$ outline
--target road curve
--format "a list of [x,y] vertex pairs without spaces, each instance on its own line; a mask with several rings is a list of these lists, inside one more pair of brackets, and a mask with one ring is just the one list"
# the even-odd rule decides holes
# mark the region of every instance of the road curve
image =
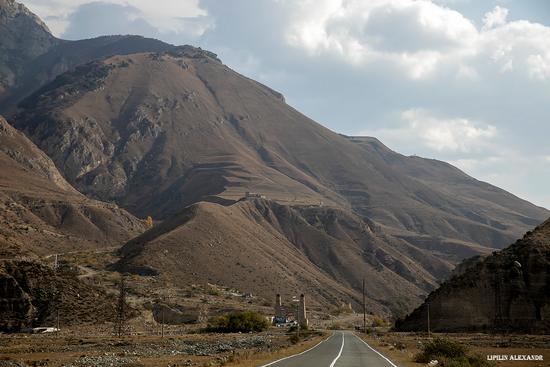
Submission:
[[330,337],[310,349],[298,354],[265,364],[258,367],[368,367],[399,367],[374,349],[352,332],[344,331],[338,331],[333,333]]

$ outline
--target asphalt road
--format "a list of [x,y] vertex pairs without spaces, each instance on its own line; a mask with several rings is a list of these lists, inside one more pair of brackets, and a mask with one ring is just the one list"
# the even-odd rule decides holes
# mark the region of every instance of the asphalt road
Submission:
[[260,366],[261,367],[365,367],[398,367],[393,363],[372,348],[352,332],[342,331],[338,331],[324,341],[310,349],[302,353],[291,356]]

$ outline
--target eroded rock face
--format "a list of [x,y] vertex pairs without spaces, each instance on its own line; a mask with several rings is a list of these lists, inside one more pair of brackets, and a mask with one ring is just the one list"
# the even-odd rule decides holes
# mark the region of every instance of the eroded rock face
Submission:
[[61,271],[56,272],[50,268],[34,262],[13,260],[0,262],[0,330],[14,331],[29,327],[48,326],[55,326],[58,312],[61,326],[103,322],[112,320],[115,314],[114,297],[109,296],[102,290],[81,282],[74,274]]
[[141,221],[110,203],[104,203],[88,199],[74,189],[61,175],[50,158],[20,132],[13,128],[0,115],[0,258],[11,258],[21,255],[27,258],[33,253],[43,256],[53,253],[70,251],[80,246],[90,248],[123,242],[142,232],[144,228]]
[[38,56],[45,53],[52,47],[60,42],[50,32],[46,25],[23,5],[12,0],[0,0],[0,97],[3,91],[16,83],[18,78],[22,75],[28,62]]
[[206,321],[207,319],[207,313],[206,309],[195,308],[188,308],[160,303],[154,303],[156,304],[149,305],[151,309],[153,317],[156,322],[172,325],[193,324]]
[[35,311],[28,294],[24,291],[15,278],[14,278],[3,270],[0,274],[0,294],[2,298],[0,300],[0,313],[2,316],[0,320],[0,329],[8,330],[19,329],[29,321],[27,320],[32,320],[32,317]]
[[432,331],[448,331],[481,330],[497,331],[502,330],[550,333],[550,219],[506,249],[496,253],[473,265],[448,281],[430,295],[425,302],[404,320],[397,324],[397,329],[402,331],[427,330],[428,308],[429,307]]

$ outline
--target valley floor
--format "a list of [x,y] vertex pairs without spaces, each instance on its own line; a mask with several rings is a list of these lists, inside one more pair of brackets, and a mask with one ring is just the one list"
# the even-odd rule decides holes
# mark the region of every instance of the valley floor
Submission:
[[92,367],[115,366],[140,367],[165,366],[252,366],[262,364],[274,358],[302,351],[319,342],[325,335],[319,334],[306,338],[297,344],[292,344],[284,330],[274,328],[266,332],[255,334],[195,334],[155,336],[135,336],[119,338],[111,337],[79,337],[77,330],[65,330],[59,335],[0,335],[0,366],[41,366]]

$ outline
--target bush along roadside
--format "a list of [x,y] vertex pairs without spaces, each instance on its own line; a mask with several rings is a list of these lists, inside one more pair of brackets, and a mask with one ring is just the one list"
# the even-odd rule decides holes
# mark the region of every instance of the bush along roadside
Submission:
[[432,366],[453,367],[494,367],[494,364],[486,360],[481,355],[470,353],[467,347],[457,342],[442,338],[436,338],[423,346],[422,351],[415,356],[415,362],[428,364]]
[[269,327],[269,323],[266,317],[257,312],[247,311],[236,311],[211,319],[205,331],[208,332],[231,333],[242,332],[260,332],[265,330]]

